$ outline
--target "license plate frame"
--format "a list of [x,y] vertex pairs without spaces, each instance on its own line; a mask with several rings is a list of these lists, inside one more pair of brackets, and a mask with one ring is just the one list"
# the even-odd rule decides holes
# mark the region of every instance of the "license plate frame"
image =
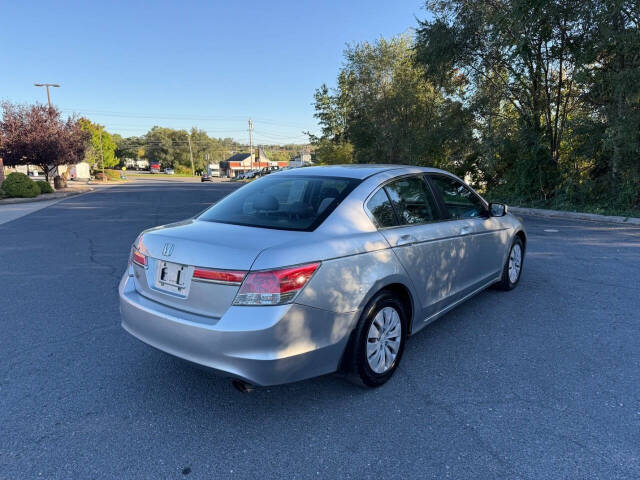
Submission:
[[177,263],[159,260],[156,275],[156,288],[162,291],[180,295],[185,295],[186,290],[187,270],[188,266]]

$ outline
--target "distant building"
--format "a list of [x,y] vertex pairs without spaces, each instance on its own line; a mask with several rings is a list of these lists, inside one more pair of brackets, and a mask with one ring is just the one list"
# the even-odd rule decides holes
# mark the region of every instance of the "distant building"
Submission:
[[58,166],[58,175],[63,175],[66,171],[68,179],[81,180],[90,180],[90,165],[86,162],[80,162],[76,164],[66,165],[62,165]]
[[311,152],[307,149],[300,151],[298,156],[293,159],[289,164],[289,166],[294,167],[300,167],[309,165],[313,165],[311,157]]
[[238,176],[242,173],[270,166],[278,166],[282,168],[289,165],[289,162],[278,162],[269,160],[262,148],[259,148],[257,159],[254,159],[250,153],[240,153],[233,155],[220,163],[220,174],[231,178]]

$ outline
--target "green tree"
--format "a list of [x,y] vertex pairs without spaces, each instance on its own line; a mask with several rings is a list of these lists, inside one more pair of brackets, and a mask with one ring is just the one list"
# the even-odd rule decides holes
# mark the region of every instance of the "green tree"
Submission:
[[117,158],[122,159],[128,158],[135,159],[144,157],[144,139],[137,137],[128,137],[124,138],[119,135],[115,134],[113,136],[116,146],[115,154]]
[[585,19],[586,39],[583,49],[582,64],[578,77],[584,88],[584,97],[596,122],[591,122],[589,144],[596,138],[602,142],[601,155],[594,157],[600,161],[594,163],[593,173],[608,185],[609,195],[627,209],[640,204],[640,54],[640,2],[627,0],[586,0],[585,5]]
[[289,162],[292,158],[294,152],[282,149],[266,149],[265,152],[266,155],[270,160],[280,162]]
[[78,121],[81,129],[90,135],[89,142],[89,146],[86,151],[85,156],[85,161],[92,167],[102,167],[102,159],[104,156],[104,165],[107,169],[119,165],[119,159],[115,156],[116,147],[116,143],[112,135],[105,130],[103,126],[96,124],[85,118],[80,118]]
[[172,129],[155,126],[144,136],[145,148],[145,156],[149,161],[158,162],[164,167],[172,166],[175,160],[176,149],[173,143],[175,136]]
[[332,164],[336,165],[352,163],[354,155],[353,152],[353,145],[348,142],[334,142],[325,138],[316,140],[314,145],[315,149],[315,162],[322,164]]
[[[409,36],[404,35],[390,39],[381,39],[372,44],[365,42],[349,46],[344,53],[344,64],[338,76],[337,87],[331,91],[324,85],[317,90],[315,96],[316,117],[320,123],[322,136],[310,138],[316,149],[316,158],[322,162],[332,163],[352,160],[362,163],[404,163],[441,166],[462,173],[469,168],[473,153],[472,119],[461,102],[452,100],[426,80],[423,68],[415,63],[413,43]],[[443,135],[446,131],[455,135]]]
[[474,177],[489,189],[508,199],[530,203],[584,205],[590,208],[620,208],[628,210],[640,205],[640,138],[640,57],[639,3],[631,0],[505,0],[486,2],[466,0],[428,0],[430,19],[420,23],[416,39],[416,59],[423,68],[428,81],[435,83],[447,96],[464,102],[474,116],[474,135],[477,140],[477,168]]

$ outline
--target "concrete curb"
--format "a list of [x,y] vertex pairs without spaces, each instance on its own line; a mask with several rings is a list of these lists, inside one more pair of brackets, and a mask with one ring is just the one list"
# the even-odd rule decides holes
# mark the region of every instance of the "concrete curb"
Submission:
[[4,205],[15,204],[28,203],[61,199],[68,197],[90,192],[94,189],[84,189],[80,191],[64,192],[56,192],[49,194],[41,194],[36,197],[32,198],[9,198],[0,200],[0,206]]
[[608,216],[595,214],[541,209],[514,207],[509,206],[509,212],[517,214],[555,218],[561,218],[575,220],[610,223],[629,225],[636,225],[640,226],[640,218],[616,216]]

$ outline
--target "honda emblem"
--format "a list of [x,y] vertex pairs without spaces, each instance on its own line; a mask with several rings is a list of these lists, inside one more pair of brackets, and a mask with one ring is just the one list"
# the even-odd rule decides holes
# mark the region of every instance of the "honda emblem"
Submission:
[[164,248],[163,246],[162,254],[167,257],[172,255],[175,245],[172,243],[165,243]]

